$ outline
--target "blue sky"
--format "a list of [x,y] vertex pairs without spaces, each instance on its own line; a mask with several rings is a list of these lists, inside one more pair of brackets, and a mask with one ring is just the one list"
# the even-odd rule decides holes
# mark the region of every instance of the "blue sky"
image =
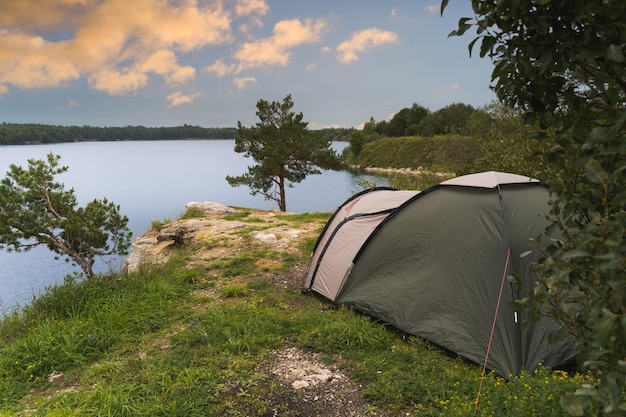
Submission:
[[239,120],[247,127],[256,123],[256,103],[259,99],[280,100],[291,93],[295,112],[302,112],[310,128],[339,127],[359,127],[371,117],[378,121],[389,118],[394,112],[417,103],[433,111],[458,101],[480,107],[496,99],[489,87],[492,66],[488,59],[469,57],[467,46],[473,35],[447,38],[460,17],[471,16],[470,0],[451,0],[442,18],[437,0],[7,0],[0,15],[0,122],[106,126],[170,126],[188,124],[210,127],[234,127]]

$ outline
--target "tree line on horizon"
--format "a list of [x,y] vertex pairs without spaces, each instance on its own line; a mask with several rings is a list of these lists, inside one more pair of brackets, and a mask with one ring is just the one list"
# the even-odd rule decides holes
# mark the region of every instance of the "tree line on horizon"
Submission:
[[[29,123],[12,123],[2,122],[0,126],[0,145],[14,145],[92,141],[159,140],[196,139],[236,139],[237,127],[204,127],[185,124],[180,126],[164,127],[147,127],[139,125],[130,125],[122,127],[70,126]],[[337,127],[312,130],[321,133],[324,138],[331,141],[349,141],[351,133],[362,130],[367,142],[384,137],[417,136],[430,136],[446,134],[468,134],[471,128],[469,124],[471,115],[483,111],[465,103],[454,103],[434,111],[415,103],[410,107],[402,108],[388,120],[377,121],[372,117],[364,124],[362,129]]]
[[165,127],[154,127],[136,126],[114,127],[74,126],[64,126],[41,124],[20,124],[3,122],[0,126],[0,145],[17,145],[47,143],[58,143],[92,141],[152,140],[201,139],[234,139],[237,131],[235,127],[217,128],[207,128],[185,124],[181,126]]
[[[237,127],[212,127],[208,128],[185,124],[180,126],[164,127],[127,126],[121,127],[69,126],[32,123],[15,123],[1,122],[0,127],[0,145],[17,145],[51,143],[83,142],[90,141],[131,141],[154,140],[205,139],[235,139],[237,134]],[[325,128],[315,131],[321,133],[328,141],[348,141],[350,135],[354,128]]]

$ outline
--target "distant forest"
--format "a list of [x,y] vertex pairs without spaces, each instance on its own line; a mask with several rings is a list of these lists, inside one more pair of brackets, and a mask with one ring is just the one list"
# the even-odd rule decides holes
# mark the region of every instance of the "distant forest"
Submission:
[[[17,124],[3,122],[0,126],[0,145],[14,145],[54,143],[98,141],[126,141],[159,140],[204,139],[235,139],[238,130],[234,127],[220,128],[206,128],[197,126],[185,125],[173,127],[154,127],[134,126],[118,127],[62,126],[39,124]],[[352,129],[323,129],[318,131],[331,141],[348,141]]]
[[95,141],[151,140],[202,139],[235,139],[237,128],[205,128],[197,126],[185,125],[173,127],[154,127],[134,126],[118,127],[60,126],[40,124],[23,124],[1,123],[0,128],[0,145],[13,145],[72,142]]

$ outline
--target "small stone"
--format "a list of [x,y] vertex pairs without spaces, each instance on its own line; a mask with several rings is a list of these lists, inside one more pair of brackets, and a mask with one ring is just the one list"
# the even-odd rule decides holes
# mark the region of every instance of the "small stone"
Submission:
[[307,381],[301,380],[296,380],[291,384],[294,389],[297,390],[301,389],[306,388],[310,385]]
[[49,376],[48,378],[49,382],[55,385],[55,386],[60,387],[62,384],[64,380],[64,373],[57,371],[53,371]]

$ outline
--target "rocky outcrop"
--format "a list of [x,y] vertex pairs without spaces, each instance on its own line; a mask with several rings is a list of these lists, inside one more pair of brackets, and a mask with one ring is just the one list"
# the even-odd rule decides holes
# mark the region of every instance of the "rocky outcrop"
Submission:
[[[246,209],[245,213],[239,210],[218,203],[208,202],[191,202],[185,206],[185,215],[191,217],[181,219],[151,230],[133,242],[130,254],[125,261],[125,271],[129,273],[138,271],[142,266],[162,264],[167,261],[173,251],[187,244],[206,244],[207,249],[197,249],[195,259],[212,258],[219,255],[212,252],[212,242],[219,240],[229,240],[234,248],[241,244],[243,238],[248,239],[253,243],[274,248],[283,251],[298,250],[293,247],[293,242],[305,233],[317,235],[316,231],[310,228],[317,226],[309,226],[291,227],[284,224],[281,218],[292,214],[272,211]],[[226,215],[241,213],[242,217],[251,216],[255,221],[227,220]],[[251,229],[246,233],[236,233],[243,229]]]
[[130,254],[125,261],[124,270],[129,273],[136,272],[144,265],[157,265],[167,261],[172,250],[179,248],[183,245],[191,242],[208,233],[214,235],[244,228],[248,224],[238,221],[228,221],[214,218],[218,216],[237,213],[236,209],[218,203],[206,202],[197,203],[193,202],[187,204],[185,208],[185,214],[192,213],[204,217],[185,218],[169,223],[162,227],[151,230],[133,242]]

